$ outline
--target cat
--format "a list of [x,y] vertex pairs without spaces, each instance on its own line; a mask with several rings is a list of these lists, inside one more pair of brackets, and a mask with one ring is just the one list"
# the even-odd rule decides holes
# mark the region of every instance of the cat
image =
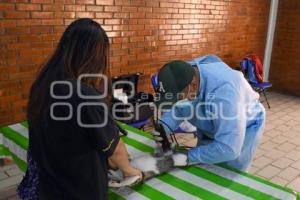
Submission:
[[127,186],[133,185],[141,181],[145,181],[151,178],[169,171],[176,167],[183,166],[187,166],[188,164],[187,155],[182,153],[176,153],[172,154],[167,155],[145,155],[138,157],[135,158],[131,160],[131,165],[136,168],[141,170],[143,175],[143,177],[136,176],[123,178],[119,171],[110,171],[110,175],[109,186],[117,188]]

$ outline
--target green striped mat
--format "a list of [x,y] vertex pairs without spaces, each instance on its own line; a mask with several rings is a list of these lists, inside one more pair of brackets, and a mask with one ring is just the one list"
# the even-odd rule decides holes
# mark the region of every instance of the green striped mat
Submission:
[[[211,200],[225,199],[242,200],[252,199],[265,200],[271,199],[294,200],[300,200],[300,198],[298,194],[287,188],[282,187],[260,178],[231,168],[222,164],[220,165],[201,165],[175,169],[170,172],[152,179],[142,184],[130,188],[128,187],[119,189],[109,190],[110,199],[116,200],[127,199],[144,200],[148,199],[163,200],[173,199],[186,200],[198,199]],[[28,124],[25,122],[0,128],[0,156],[11,156],[22,171],[26,171],[26,152],[28,144]],[[155,144],[150,134],[144,132],[124,124],[120,123],[121,126],[129,132],[128,136],[122,138],[128,149],[129,154],[133,157],[142,155],[154,152]]]

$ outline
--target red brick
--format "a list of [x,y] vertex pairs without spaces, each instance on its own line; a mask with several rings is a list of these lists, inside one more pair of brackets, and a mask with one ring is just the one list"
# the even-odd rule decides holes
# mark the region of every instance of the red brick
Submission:
[[41,20],[39,19],[21,19],[17,21],[17,26],[30,26],[41,25]]
[[6,34],[18,34],[16,35],[22,34],[26,34],[30,33],[30,28],[28,27],[16,27],[14,28],[6,28],[5,31]]
[[116,24],[120,24],[121,20],[119,19],[105,19],[104,23],[107,24],[113,24],[111,25]]
[[64,0],[64,4],[75,4],[75,0]]
[[63,33],[65,31],[66,27],[67,26],[54,26],[53,32],[59,33]]
[[55,11],[55,5],[51,4],[47,5],[49,4],[45,4],[43,5],[42,6],[42,10],[45,11]]
[[85,6],[83,5],[65,5],[65,11],[85,11]]
[[152,7],[138,7],[138,12],[140,12],[151,13],[152,11]]
[[116,18],[126,19],[130,17],[130,13],[124,13],[116,12],[118,13],[113,13],[113,17]]
[[64,25],[68,26],[68,25],[72,23],[75,19],[65,19],[64,21]]
[[120,5],[124,6],[125,5],[130,5],[130,0],[115,0],[115,5]]
[[102,25],[102,28],[106,31],[112,31],[113,29],[111,25]]
[[169,7],[172,8],[173,7],[173,3],[167,3],[161,2],[160,5],[160,7],[165,8],[165,7]]
[[43,19],[42,22],[43,25],[62,25],[63,23],[63,19]]
[[76,0],[76,4],[95,4],[95,0]]
[[147,1],[146,4],[147,6],[152,7],[159,7],[159,2],[157,1]]
[[24,35],[17,37],[19,38],[19,42],[35,42],[42,41],[42,35],[31,34],[29,35]]
[[121,37],[119,38],[115,38],[113,39],[113,43],[125,43],[129,42],[129,38]]
[[63,18],[75,18],[75,12],[63,12],[62,14]]
[[139,13],[130,13],[130,18],[145,18],[145,13],[141,12],[137,12]]
[[44,42],[45,41],[57,41],[61,38],[61,34],[53,33],[54,34],[50,34],[44,35],[42,37]]
[[54,0],[32,0],[29,2],[33,3],[37,3],[46,4],[50,4],[54,2]]
[[[34,42],[36,43],[31,43],[31,47],[34,48],[39,48],[37,49],[42,48],[51,48],[53,46],[52,42]],[[38,59],[37,59],[33,62],[38,62],[39,64],[40,60]],[[39,58],[43,60],[45,59],[43,58]]]
[[[278,13],[276,29],[271,62],[270,73],[270,81],[273,85],[272,90],[280,92],[286,93],[297,96],[300,96],[300,82],[299,75],[300,71],[299,66],[300,61],[299,57],[300,51],[300,41],[299,36],[300,28],[300,5],[298,0],[292,0],[288,1],[280,1],[278,7]],[[260,37],[263,37],[262,33]],[[259,42],[255,42],[256,45]]]
[[2,3],[4,4],[0,4],[0,12],[1,10],[6,11],[11,10],[15,10],[15,4],[10,4]]
[[144,41],[144,37],[142,36],[138,36],[136,37],[130,37],[130,42],[143,42]]
[[13,44],[8,44],[7,47],[8,50],[21,49],[31,48],[30,47],[30,43],[11,43]]
[[191,13],[191,10],[189,9],[179,9],[179,13]]
[[16,25],[16,20],[8,20],[4,19],[6,20],[1,20],[0,23],[0,27],[15,27]]
[[137,12],[137,7],[127,6],[123,6],[122,8],[122,12]]
[[53,12],[32,12],[31,15],[32,18],[53,18],[54,14]]
[[144,30],[144,25],[129,25],[129,30]]
[[121,36],[121,32],[115,32],[117,31],[113,32],[107,32],[108,37],[112,38],[113,37],[120,37]]
[[30,16],[29,12],[16,12],[12,11],[10,12],[5,12],[5,18],[29,18]]
[[113,18],[113,13],[98,12],[96,14],[96,18]]
[[96,0],[96,4],[99,5],[114,5],[114,0]]
[[79,18],[94,18],[94,12],[76,12],[76,17]]
[[53,31],[53,27],[51,26],[32,26],[30,30],[30,32],[34,34],[41,33],[52,33]]
[[97,11],[98,12],[103,11],[103,6],[86,6],[86,11]]
[[17,10],[24,11],[30,11],[37,10],[41,10],[41,5],[39,4],[17,4],[16,6]]
[[120,12],[121,10],[121,6],[105,6],[104,9],[105,12]]
[[131,5],[136,6],[144,6],[146,2],[142,0],[131,0]]
[[[187,5],[189,4],[178,3],[174,3],[173,6],[175,8],[183,8]],[[195,4],[190,4],[193,5]]]

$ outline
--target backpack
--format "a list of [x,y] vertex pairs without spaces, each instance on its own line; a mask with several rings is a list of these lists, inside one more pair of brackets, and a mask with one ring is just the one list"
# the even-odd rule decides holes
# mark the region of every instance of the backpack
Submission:
[[259,83],[263,82],[263,66],[258,56],[253,54],[246,57],[240,62],[241,67],[243,72],[250,83]]

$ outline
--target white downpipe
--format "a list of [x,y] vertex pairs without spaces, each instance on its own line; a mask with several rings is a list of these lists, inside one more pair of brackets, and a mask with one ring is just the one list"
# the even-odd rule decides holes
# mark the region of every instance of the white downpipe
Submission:
[[278,4],[279,0],[272,0],[271,3],[269,17],[268,29],[266,45],[265,49],[264,60],[264,80],[267,81],[268,81],[269,77],[270,64],[271,60],[273,45],[274,36],[276,24],[277,14],[278,8]]

